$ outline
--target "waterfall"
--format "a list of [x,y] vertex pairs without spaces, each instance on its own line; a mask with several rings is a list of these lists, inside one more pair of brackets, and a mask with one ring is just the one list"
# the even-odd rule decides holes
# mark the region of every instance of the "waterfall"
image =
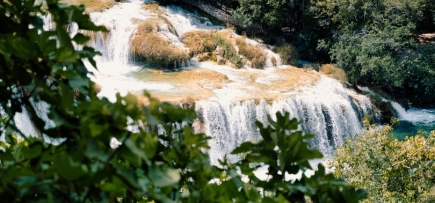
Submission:
[[[246,43],[261,47],[267,55],[265,70],[244,69],[238,70],[225,66],[218,66],[209,62],[198,63],[193,61],[192,66],[198,67],[204,70],[213,71],[224,76],[229,81],[219,87],[211,85],[206,81],[190,81],[213,94],[210,98],[195,100],[195,109],[200,117],[195,124],[195,129],[212,137],[210,141],[210,156],[213,164],[217,164],[217,160],[227,155],[232,162],[238,158],[229,154],[236,146],[245,141],[259,141],[260,136],[254,122],[258,120],[267,125],[267,114],[273,117],[276,112],[286,111],[301,122],[299,129],[314,134],[315,138],[310,141],[310,146],[315,147],[328,156],[333,156],[334,147],[343,143],[343,139],[354,135],[363,128],[361,120],[364,114],[374,114],[370,100],[366,97],[346,88],[336,80],[314,73],[301,73],[315,76],[300,76],[305,83],[297,83],[297,88],[286,88],[291,82],[284,83],[290,76],[286,71],[289,67],[280,67],[281,61],[278,55],[254,40],[246,39]],[[180,39],[182,34],[194,30],[218,30],[223,28],[214,25],[208,20],[175,6],[164,7],[160,14],[143,9],[143,1],[133,1],[129,3],[119,3],[103,12],[95,12],[90,14],[92,20],[98,25],[105,25],[110,31],[106,33],[86,33],[93,37],[89,45],[102,53],[102,57],[97,57],[98,71],[88,66],[95,76],[90,76],[94,81],[102,86],[102,90],[99,95],[114,99],[115,92],[120,92],[124,94],[128,92],[137,93],[147,90],[153,93],[164,93],[170,96],[182,94],[184,90],[178,90],[177,82],[169,81],[149,80],[156,76],[165,78],[163,73],[155,73],[142,79],[137,76],[144,68],[134,63],[134,59],[130,51],[130,41],[136,30],[138,22],[160,15],[171,23],[176,32],[172,33],[167,29],[161,29],[159,33],[174,44],[183,46]],[[189,92],[183,95],[189,97],[203,92]],[[77,32],[77,28],[71,25],[70,32]],[[271,58],[275,58],[277,67],[273,67]],[[15,116],[19,120],[26,115]],[[48,19],[44,19],[48,24],[52,22]],[[233,37],[240,37],[233,32]],[[186,85],[187,89],[193,89]]]
[[[327,156],[332,156],[334,147],[343,143],[344,138],[355,135],[362,127],[361,117],[365,114],[373,114],[370,102],[368,98],[343,87],[339,82],[322,76],[320,80],[313,86],[303,87],[291,92],[287,92],[275,99],[258,98],[238,99],[238,96],[251,94],[245,90],[240,90],[240,86],[247,86],[243,82],[221,89],[213,89],[215,96],[209,99],[197,101],[195,107],[200,118],[198,130],[212,137],[210,154],[212,163],[216,164],[224,155],[228,155],[230,160],[235,160],[238,158],[228,154],[237,146],[244,141],[255,141],[261,139],[254,123],[256,119],[267,125],[267,114],[273,115],[277,112],[287,111],[301,122],[300,129],[316,135],[309,145],[317,148]],[[104,54],[98,61],[99,69],[94,80],[104,88],[100,95],[111,97],[112,92],[138,92],[139,90],[176,92],[176,86],[172,83],[157,83],[132,77],[136,73],[142,68],[134,65],[130,53],[129,42],[135,31],[138,22],[157,16],[164,17],[175,30],[175,34],[166,29],[161,29],[160,34],[177,46],[183,46],[180,39],[182,34],[194,30],[219,30],[224,28],[213,25],[209,20],[187,11],[177,6],[167,6],[162,9],[163,13],[158,14],[142,8],[143,4],[139,0],[131,3],[121,3],[101,13],[91,13],[92,20],[97,24],[106,26],[111,31],[107,34],[97,34],[90,45]],[[216,71],[226,75],[231,81],[242,81],[246,79],[230,72],[234,71],[207,63],[193,64],[196,66]],[[264,47],[267,56],[265,67],[273,67],[271,59],[275,57],[277,65],[281,65],[281,58],[275,53]],[[270,78],[255,80],[256,83],[270,84]],[[260,45],[257,41],[246,39],[247,44]],[[236,37],[236,33],[231,33]]]
[[393,126],[394,130],[393,132],[397,138],[401,139],[407,136],[412,136],[416,134],[419,130],[423,130],[427,132],[435,130],[435,109],[427,109],[415,108],[411,107],[411,108],[407,110],[397,103],[398,102],[391,101],[391,105],[396,111],[400,121],[397,126]]
[[200,101],[196,103],[196,110],[199,114],[200,119],[204,126],[205,133],[213,138],[210,142],[211,148],[210,155],[213,164],[218,164],[217,159],[222,159],[224,155],[228,156],[229,160],[235,160],[238,158],[228,154],[236,147],[246,141],[255,141],[261,138],[254,123],[257,119],[264,124],[267,124],[267,114],[274,116],[276,112],[289,112],[291,117],[297,118],[301,122],[300,130],[314,134],[315,138],[311,140],[310,146],[317,148],[326,156],[333,156],[334,147],[342,144],[344,139],[354,135],[362,129],[361,117],[365,114],[374,114],[371,108],[371,104],[368,98],[357,94],[349,89],[345,89],[341,84],[334,80],[323,76],[320,81],[314,87],[307,87],[300,91],[293,94],[286,99],[276,101],[269,103],[264,100],[233,101],[217,97],[208,101]]

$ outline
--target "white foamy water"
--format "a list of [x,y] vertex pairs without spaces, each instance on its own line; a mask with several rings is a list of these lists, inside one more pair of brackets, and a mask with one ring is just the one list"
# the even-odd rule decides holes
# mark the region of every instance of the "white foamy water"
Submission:
[[392,101],[391,103],[393,107],[396,111],[398,115],[401,120],[405,120],[414,123],[427,124],[434,123],[435,121],[435,109],[429,109],[411,108],[407,110],[404,109],[401,105],[396,102]]
[[[365,114],[373,114],[370,101],[367,97],[361,96],[354,96],[356,93],[344,88],[341,84],[334,80],[323,76],[316,85],[312,87],[304,87],[301,91],[295,92],[286,99],[275,101],[271,104],[264,100],[235,101],[217,97],[207,101],[200,101],[196,103],[196,109],[205,127],[205,133],[214,137],[210,142],[211,148],[210,152],[212,163],[217,164],[217,159],[222,159],[224,155],[228,155],[235,147],[246,141],[255,141],[261,138],[254,123],[257,119],[264,124],[267,124],[267,115],[272,115],[273,119],[276,112],[289,112],[291,117],[297,118],[301,122],[300,129],[317,136],[310,141],[310,146],[317,148],[326,156],[333,156],[334,147],[342,144],[344,139],[352,136],[362,129],[361,117]],[[237,157],[229,155],[229,159],[233,161],[237,160]]]
[[[279,75],[273,73],[275,69],[257,70],[235,70],[229,67],[219,66],[209,62],[193,64],[196,66],[226,75],[229,81],[222,88],[213,90],[215,96],[208,100],[198,101],[196,105],[196,109],[200,116],[201,123],[206,134],[212,136],[210,155],[213,163],[217,165],[217,160],[228,154],[236,146],[245,141],[253,141],[261,139],[253,122],[259,119],[262,123],[267,124],[267,115],[287,111],[294,117],[301,121],[300,130],[315,134],[316,138],[311,141],[310,145],[317,148],[326,155],[332,156],[334,146],[342,144],[344,138],[355,135],[362,128],[361,119],[363,115],[367,113],[372,114],[370,101],[365,97],[346,89],[338,81],[323,77],[313,87],[303,87],[291,92],[279,92],[272,89],[263,90],[269,94],[277,94],[284,95],[279,99],[272,102],[261,99],[261,91],[250,85],[243,71],[267,75],[257,78],[254,82],[259,84],[270,85],[279,81]],[[137,92],[144,89],[161,92],[177,92],[176,84],[169,82],[156,82],[152,83],[132,77],[139,68],[131,64],[133,60],[130,55],[129,41],[134,33],[136,24],[132,22],[136,19],[144,20],[151,17],[156,17],[156,14],[142,9],[142,3],[138,1],[131,3],[121,3],[104,12],[91,14],[92,19],[98,24],[106,25],[111,31],[106,36],[98,35],[92,44],[95,48],[103,53],[103,57],[97,59],[99,70],[95,72],[95,81],[103,87],[100,94],[108,97],[115,92]],[[163,9],[164,14],[160,15],[169,21],[177,32],[171,34],[168,29],[161,29],[162,35],[173,43],[182,47],[180,38],[182,34],[192,30],[209,29],[222,29],[222,27],[212,25],[208,20],[188,12],[176,6],[170,6]],[[279,56],[267,49],[263,49],[268,56],[266,67],[272,67],[271,57],[276,57],[278,65],[282,64]],[[249,44],[258,45],[257,41],[247,40]],[[260,95],[252,95],[254,91]],[[238,158],[230,156],[233,160]],[[239,98],[249,98],[244,100]]]
[[[239,144],[246,141],[255,141],[261,138],[254,123],[255,119],[267,125],[267,115],[285,111],[302,122],[300,129],[316,135],[310,142],[311,147],[315,147],[328,156],[332,156],[334,147],[343,143],[343,139],[354,135],[362,128],[361,119],[364,114],[373,114],[369,99],[345,88],[338,81],[322,76],[313,86],[307,82],[307,88],[302,83],[300,88],[290,91],[279,90],[269,87],[286,80],[277,72],[278,68],[271,68],[264,70],[257,70],[249,69],[237,70],[224,66],[218,66],[213,63],[193,63],[197,66],[225,75],[228,81],[223,83],[221,88],[208,87],[206,83],[193,81],[193,83],[213,90],[213,96],[208,99],[197,101],[195,108],[199,115],[200,129],[213,138],[210,142],[210,156],[213,164],[217,164],[217,160],[230,153]],[[158,15],[142,9],[143,1],[134,1],[130,3],[119,3],[106,11],[91,14],[91,18],[96,24],[104,25],[111,30],[106,34],[97,34],[90,45],[102,52],[103,56],[96,58],[98,70],[88,67],[94,74],[93,80],[102,86],[102,90],[99,95],[113,99],[117,91],[123,94],[129,92],[138,93],[144,90],[155,92],[177,93],[177,84],[170,81],[151,82],[134,77],[142,67],[134,65],[134,60],[130,53],[130,41],[137,27],[137,22]],[[163,16],[170,22],[176,30],[176,34],[163,30],[165,36],[172,39],[172,43],[180,43],[179,37],[186,32],[199,29],[221,29],[207,20],[185,11],[178,7],[172,6],[164,8]],[[277,55],[268,49],[264,49],[268,56],[266,67],[272,67],[271,57],[275,57],[279,66],[281,61]],[[253,81],[249,77],[257,75],[261,75]],[[230,160],[235,161],[237,157],[229,156]],[[256,44],[252,39],[247,43]],[[263,96],[268,95],[267,101]],[[201,94],[194,92],[190,94]],[[193,95],[184,95],[188,97]]]

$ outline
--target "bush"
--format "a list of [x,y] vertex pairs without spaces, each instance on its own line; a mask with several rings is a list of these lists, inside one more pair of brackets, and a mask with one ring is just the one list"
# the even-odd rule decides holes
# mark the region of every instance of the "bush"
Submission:
[[196,30],[198,31],[192,31],[184,33],[181,37],[181,39],[185,46],[189,48],[191,55],[191,56],[205,52],[212,52],[216,49],[216,45],[213,39],[213,35],[217,34],[216,33],[215,31],[202,31]]
[[253,68],[259,68],[257,69],[263,68],[266,58],[262,48],[258,46],[251,45],[247,43],[246,42],[244,38],[237,38],[236,41],[236,46],[237,44],[239,50],[239,54],[247,58],[251,63]]
[[297,51],[292,45],[288,44],[284,44],[284,45],[277,47],[277,52],[280,56],[284,64],[295,65],[293,66],[297,65],[298,61],[298,55]]
[[223,57],[229,61],[237,68],[241,68],[243,67],[243,63],[242,59],[238,54],[236,50],[233,45],[231,38],[227,36],[229,34],[225,33],[218,33],[213,36],[213,39],[216,45],[219,46],[223,47],[224,51],[224,53]]
[[404,77],[404,82],[400,88],[404,88],[407,95],[405,95],[410,103],[414,106],[418,106],[435,107],[435,48],[434,44],[428,44],[416,45],[415,49],[407,51],[406,53],[402,55],[400,63],[400,67],[404,74],[400,74]]
[[347,77],[345,72],[343,71],[345,70],[340,69],[335,66],[331,64],[325,64],[321,66],[320,73],[322,73],[341,82],[343,84],[345,84],[347,81]]
[[344,178],[350,184],[358,188],[363,188],[369,193],[369,197],[366,202],[435,202],[435,169],[433,161],[435,158],[435,131],[427,138],[422,134],[407,138],[403,141],[399,141],[390,134],[392,128],[389,126],[384,126],[375,128],[371,127],[366,131],[353,138],[346,140],[344,144],[336,150],[336,156],[333,162],[335,169],[334,174],[338,177]]
[[190,58],[188,51],[183,48],[175,46],[169,42],[164,38],[157,33],[160,29],[161,24],[164,20],[157,18],[151,18],[153,19],[148,19],[139,25],[135,34],[131,40],[130,43],[131,52],[136,55],[143,59],[146,63],[157,66],[163,67],[167,67],[180,66],[184,62],[189,60]]

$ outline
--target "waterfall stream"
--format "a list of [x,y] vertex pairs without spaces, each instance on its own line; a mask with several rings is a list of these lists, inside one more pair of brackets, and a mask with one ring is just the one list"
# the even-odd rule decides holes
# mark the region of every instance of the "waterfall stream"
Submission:
[[435,109],[428,109],[412,108],[405,110],[401,105],[396,102],[392,101],[391,103],[393,107],[396,111],[400,120],[397,126],[394,126],[394,130],[393,132],[398,139],[402,139],[406,136],[412,136],[416,134],[419,130],[423,130],[427,132],[435,130]]
[[[219,30],[224,27],[215,26],[208,20],[193,13],[188,12],[176,6],[170,6],[163,8],[163,13],[157,14],[143,8],[143,1],[134,1],[126,3],[119,3],[103,12],[96,12],[90,14],[92,20],[99,25],[105,25],[111,32],[104,34],[94,32],[90,45],[102,53],[101,57],[96,58],[98,70],[90,68],[94,73],[93,80],[103,88],[99,95],[113,99],[116,92],[123,94],[128,92],[139,93],[146,90],[164,100],[173,100],[181,98],[194,98],[195,108],[199,115],[197,131],[201,131],[212,137],[210,154],[212,163],[217,165],[217,160],[228,154],[236,146],[245,141],[254,141],[261,139],[254,123],[255,119],[267,125],[267,115],[273,115],[277,112],[287,111],[301,122],[300,130],[317,135],[309,144],[328,156],[333,156],[333,148],[343,143],[343,139],[354,135],[363,128],[361,120],[364,114],[374,114],[370,101],[367,96],[360,95],[349,89],[344,88],[340,82],[312,71],[307,71],[286,66],[282,66],[278,55],[263,46],[268,58],[265,65],[265,70],[245,69],[237,70],[227,66],[219,66],[210,62],[201,62],[191,61],[191,66],[182,71],[173,73],[145,69],[136,63],[130,51],[130,41],[136,30],[137,22],[158,15],[164,16],[176,30],[176,34],[168,32],[163,34],[175,44],[183,46],[180,39],[181,35],[187,31],[204,29],[208,30],[212,29]],[[277,61],[276,68],[271,61],[271,57],[275,57]],[[26,115],[18,115],[15,119],[21,120]],[[253,40],[246,40],[253,44],[259,44]],[[229,155],[230,160],[238,159]],[[72,32],[77,28],[71,27]]]

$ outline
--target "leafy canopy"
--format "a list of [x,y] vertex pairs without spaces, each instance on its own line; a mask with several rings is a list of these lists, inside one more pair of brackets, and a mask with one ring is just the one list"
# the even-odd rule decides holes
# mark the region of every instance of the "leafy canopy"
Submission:
[[369,198],[364,202],[435,202],[435,196],[434,190],[435,170],[434,164],[435,154],[435,130],[429,135],[423,132],[399,142],[390,133],[392,128],[389,125],[375,128],[371,127],[366,131],[353,138],[346,140],[344,144],[336,150],[336,156],[333,161],[336,176],[343,178],[352,185],[359,188],[364,188],[369,194]]

